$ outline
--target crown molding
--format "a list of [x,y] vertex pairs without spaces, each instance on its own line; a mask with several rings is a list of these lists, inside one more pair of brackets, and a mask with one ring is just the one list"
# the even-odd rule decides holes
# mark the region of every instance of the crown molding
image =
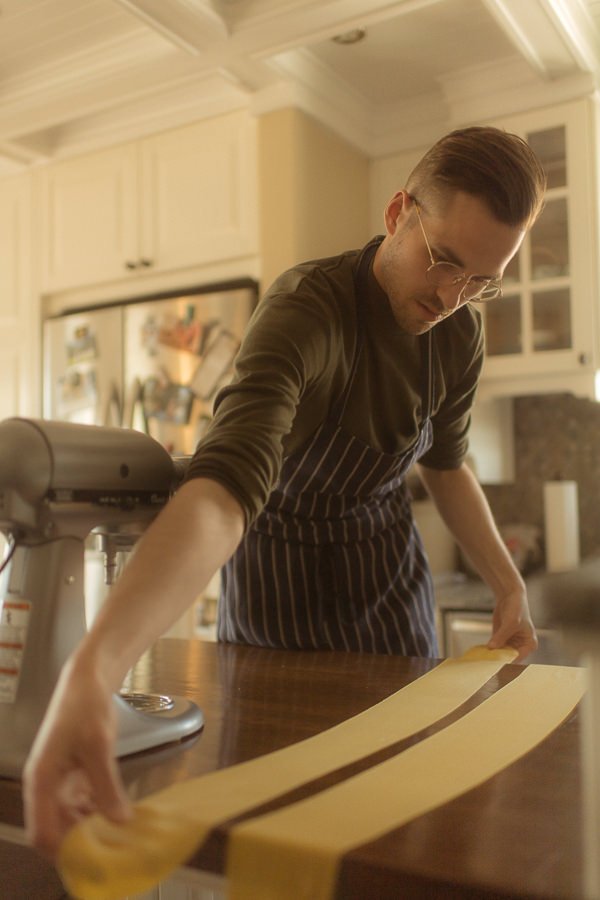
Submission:
[[23,144],[6,141],[7,142],[0,142],[0,177],[13,174],[18,173],[38,162],[45,161],[49,157],[29,151],[28,147]]
[[[116,108],[99,109],[52,128],[0,143],[0,174],[11,173],[35,164],[79,154],[242,109],[259,116],[276,109],[295,107],[310,115],[370,158],[375,159],[430,145],[444,132],[471,122],[485,121],[590,95],[596,90],[593,78],[582,74],[547,84],[531,78],[526,86],[515,70],[508,80],[506,65],[489,65],[447,80],[442,90],[415,97],[408,101],[373,110],[337,85],[339,91],[313,90],[308,84],[290,80],[276,80],[255,91],[248,90],[243,80],[229,70],[203,77],[192,75],[162,89],[144,93]],[[470,91],[465,95],[463,88],[470,85]]]
[[[26,139],[34,121],[36,133],[113,108],[118,115],[119,106],[153,94],[165,84],[175,88],[196,75],[193,63],[161,42],[157,52],[157,46],[149,47],[147,38],[141,38],[137,47],[137,52],[125,53],[128,41],[111,42],[111,48],[89,54],[82,54],[78,60],[71,59],[63,65],[50,67],[19,83],[7,83],[0,108],[0,140]],[[119,103],[115,106],[115,97],[119,97]]]
[[175,85],[168,85],[120,106],[75,119],[49,132],[52,159],[62,159],[132,140],[142,139],[170,129],[180,127],[249,107],[249,96],[227,72],[203,77],[191,76]]
[[473,122],[488,121],[535,108],[553,105],[593,94],[596,90],[595,77],[590,73],[577,72],[548,82],[535,74],[523,59],[515,56],[480,66],[470,67],[444,79],[441,85],[447,106],[449,123],[454,127]]
[[283,80],[252,96],[251,107],[255,114],[261,114],[272,109],[295,105],[331,128],[367,155],[376,158],[427,145],[438,138],[443,131],[475,121],[485,121],[589,95],[595,91],[594,77],[589,73],[578,72],[548,81],[533,70],[523,58],[517,54],[483,65],[466,67],[451,76],[439,80],[439,90],[420,95],[401,102],[372,108],[365,98],[348,88],[345,82],[313,56],[309,50],[303,49],[279,54],[271,60],[271,64]]

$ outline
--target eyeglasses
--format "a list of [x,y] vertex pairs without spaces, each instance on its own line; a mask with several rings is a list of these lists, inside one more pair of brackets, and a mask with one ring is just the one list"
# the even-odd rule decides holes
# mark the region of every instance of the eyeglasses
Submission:
[[458,302],[485,302],[496,299],[502,296],[502,287],[499,279],[492,279],[479,275],[468,276],[455,264],[445,261],[435,261],[431,249],[428,239],[423,226],[419,204],[413,197],[420,226],[427,248],[431,262],[426,272],[427,279],[432,285],[440,287],[449,287],[464,283],[459,295]]

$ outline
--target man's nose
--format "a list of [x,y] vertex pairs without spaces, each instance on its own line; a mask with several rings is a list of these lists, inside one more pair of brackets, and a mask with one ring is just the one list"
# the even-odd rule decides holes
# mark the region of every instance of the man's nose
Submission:
[[437,287],[436,292],[439,299],[444,307],[445,311],[449,313],[456,309],[461,303],[463,299],[463,294],[464,282],[459,283],[454,285],[440,286]]

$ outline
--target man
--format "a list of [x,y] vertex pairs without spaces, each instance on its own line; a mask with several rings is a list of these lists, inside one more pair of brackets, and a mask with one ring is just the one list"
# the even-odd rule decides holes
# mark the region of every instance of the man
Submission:
[[404,474],[414,464],[454,536],[493,591],[496,601],[491,647],[514,645],[522,659],[537,646],[523,582],[495,528],[484,494],[464,462],[471,405],[482,366],[482,321],[472,302],[500,297],[502,273],[541,209],[545,180],[540,165],[524,141],[495,129],[473,128],[451,133],[429,151],[385,209],[385,234],[358,251],[298,266],[277,280],[257,309],[237,361],[234,382],[218,398],[213,425],[196,452],[184,485],[149,529],[88,634],[65,667],[24,773],[26,814],[31,841],[52,856],[69,826],[92,807],[117,820],[128,816],[128,805],[111,756],[115,729],[110,697],[142,652],[190,605],[218,568],[224,567],[219,617],[219,639],[286,648],[319,648],[418,655],[436,654],[432,589],[425,556],[410,511]]

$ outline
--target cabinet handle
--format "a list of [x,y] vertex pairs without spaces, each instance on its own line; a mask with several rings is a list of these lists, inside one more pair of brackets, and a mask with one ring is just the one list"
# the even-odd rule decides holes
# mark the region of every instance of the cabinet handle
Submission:
[[137,264],[135,262],[131,261],[126,261],[125,263],[125,267],[129,270],[133,270],[137,268]]
[[579,354],[578,359],[579,363],[583,366],[587,365],[589,361],[589,356],[587,353],[583,352]]
[[141,258],[140,261],[141,266],[145,267],[149,267],[153,265],[152,260],[145,258]]

